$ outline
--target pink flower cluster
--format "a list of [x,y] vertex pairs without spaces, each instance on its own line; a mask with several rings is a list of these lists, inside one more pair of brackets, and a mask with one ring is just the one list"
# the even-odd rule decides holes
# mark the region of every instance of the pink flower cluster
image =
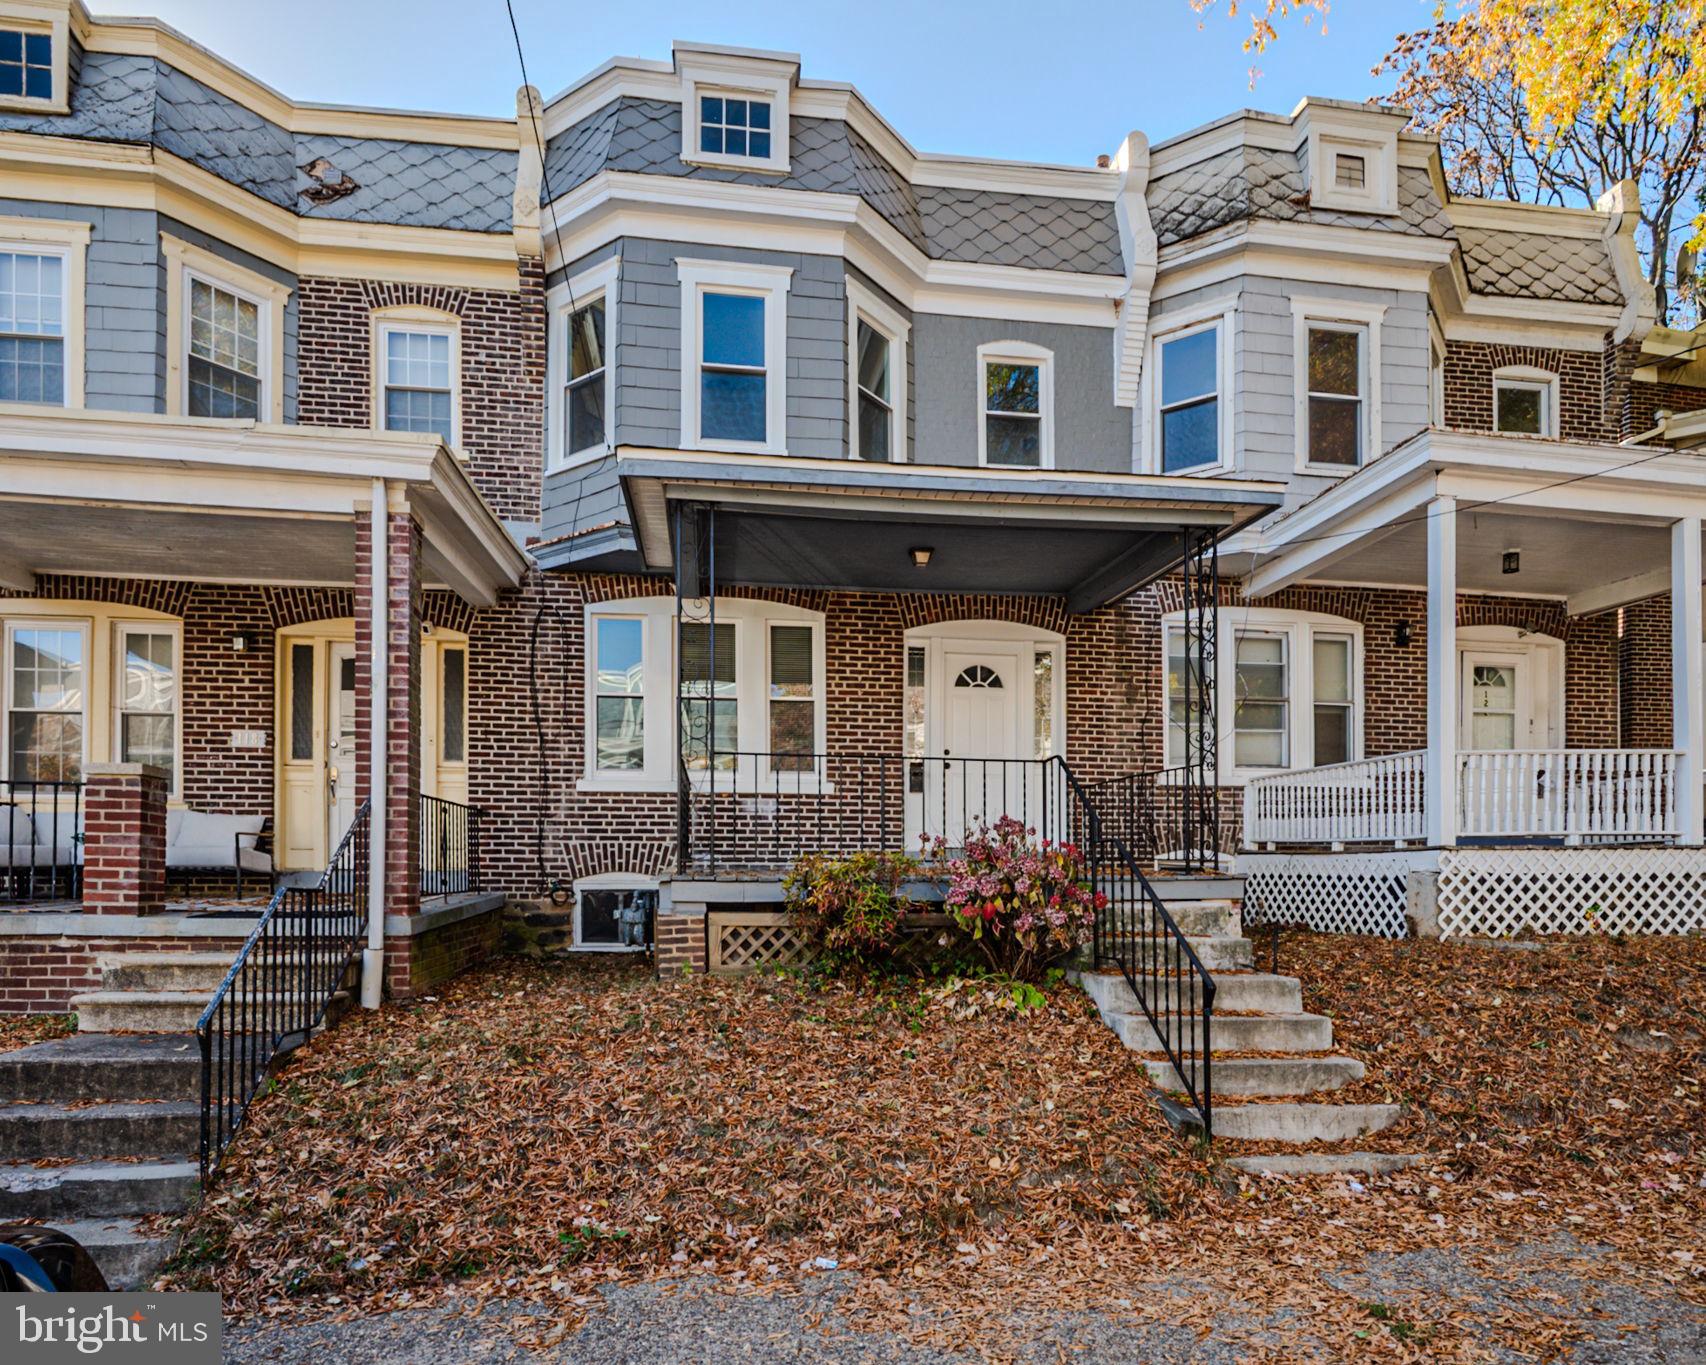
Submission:
[[1021,979],[1040,972],[1051,960],[1071,951],[1090,937],[1097,911],[1106,905],[1106,898],[1090,889],[1081,853],[1071,842],[1033,841],[1036,831],[1005,815],[992,826],[981,823],[966,835],[963,851],[953,857],[942,838],[924,841],[947,884],[943,907],[980,945],[993,966]]

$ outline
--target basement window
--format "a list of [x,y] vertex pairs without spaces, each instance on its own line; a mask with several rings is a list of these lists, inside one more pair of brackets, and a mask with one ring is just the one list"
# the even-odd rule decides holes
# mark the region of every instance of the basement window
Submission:
[[659,897],[657,882],[635,874],[612,873],[581,879],[575,883],[574,947],[590,951],[640,951],[651,942],[652,928]]

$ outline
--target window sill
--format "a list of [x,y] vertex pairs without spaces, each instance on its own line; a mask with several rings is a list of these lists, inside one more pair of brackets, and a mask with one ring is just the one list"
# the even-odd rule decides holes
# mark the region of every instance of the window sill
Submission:
[[598,445],[590,446],[553,460],[546,469],[547,476],[569,472],[607,457],[614,453],[616,447],[608,442]]
[[706,168],[743,170],[786,177],[790,172],[790,166],[786,158],[757,158],[733,155],[697,152],[690,154],[683,153],[678,159],[685,165]]
[[578,792],[599,793],[628,793],[675,794],[678,785],[672,781],[651,777],[640,777],[627,779],[610,776],[580,778],[575,785]]
[[1309,475],[1344,478],[1356,473],[1367,466],[1367,462],[1356,465],[1347,465],[1303,462],[1296,465],[1296,472]]
[[681,449],[698,452],[752,455],[786,455],[788,451],[785,445],[769,443],[707,440],[701,439],[691,443],[683,443]]

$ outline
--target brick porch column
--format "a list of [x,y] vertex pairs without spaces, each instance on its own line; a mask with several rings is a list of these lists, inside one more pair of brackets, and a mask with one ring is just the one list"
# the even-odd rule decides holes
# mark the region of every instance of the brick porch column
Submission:
[[[420,774],[420,651],[421,589],[419,573],[421,530],[410,512],[392,509],[389,516],[387,619],[392,644],[387,666],[387,710],[388,714],[385,835],[386,913],[412,915],[419,910],[418,815],[416,800]],[[357,713],[357,802],[365,800],[371,791],[369,724],[373,650],[370,602],[371,555],[368,514],[357,514],[355,593]]]
[[138,763],[89,764],[85,770],[82,900],[85,913],[156,914],[164,908],[166,861],[166,800],[169,777],[164,769]]

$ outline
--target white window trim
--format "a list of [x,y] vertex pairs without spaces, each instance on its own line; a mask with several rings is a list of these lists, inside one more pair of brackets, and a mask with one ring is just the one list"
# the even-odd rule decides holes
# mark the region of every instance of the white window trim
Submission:
[[987,411],[986,366],[992,363],[1039,366],[1040,446],[1038,470],[1052,470],[1055,466],[1054,432],[1055,412],[1055,379],[1054,352],[1035,344],[1013,341],[996,341],[977,347],[974,391],[979,465],[1009,471],[1022,472],[1033,467],[1006,465],[990,466],[987,457]]
[[[682,92],[682,144],[679,157],[685,164],[722,167],[784,175],[790,170],[790,78],[779,72],[770,72],[734,65],[724,68],[692,62],[681,66]],[[756,98],[771,104],[771,155],[763,158],[700,151],[700,96]]]
[[386,431],[384,419],[384,399],[386,388],[386,338],[393,332],[438,334],[449,337],[450,394],[451,398],[451,448],[459,450],[462,443],[463,398],[461,332],[461,319],[454,313],[418,305],[393,305],[373,310],[370,316],[371,398],[371,421],[375,431]]
[[848,305],[848,406],[849,457],[857,460],[859,445],[859,384],[857,339],[859,322],[863,321],[887,339],[889,344],[890,407],[891,411],[890,462],[903,463],[909,461],[907,413],[909,322],[871,291],[849,276],[846,282]]
[[[1372,463],[1384,453],[1381,437],[1381,326],[1387,306],[1326,299],[1292,298],[1293,327],[1295,469],[1300,473],[1344,477]],[[1356,331],[1361,336],[1360,397],[1362,408],[1361,463],[1347,466],[1311,462],[1309,458],[1309,405],[1307,337],[1310,327]]]
[[[1222,785],[1240,786],[1253,778],[1314,767],[1314,690],[1312,637],[1318,634],[1351,638],[1351,711],[1348,762],[1362,758],[1365,713],[1364,680],[1364,632],[1361,623],[1328,614],[1271,608],[1239,607],[1218,610],[1216,649],[1220,665],[1216,691],[1218,779]],[[1288,764],[1285,768],[1240,767],[1235,760],[1236,639],[1242,633],[1278,635],[1286,637],[1287,693],[1289,709]],[[1167,642],[1171,634],[1185,627],[1184,613],[1171,613],[1163,619],[1161,714],[1164,765],[1171,761],[1165,749],[1169,712],[1165,678]]]
[[572,884],[572,945],[575,950],[587,952],[630,953],[646,951],[642,946],[624,946],[619,943],[589,943],[584,940],[581,919],[581,898],[583,891],[631,890],[658,892],[659,884],[657,878],[633,873],[615,872],[597,874],[575,880]]
[[[614,256],[547,290],[546,303],[549,322],[545,427],[547,443],[547,472],[561,471],[604,456],[614,449],[617,321],[621,257]],[[565,404],[569,365],[566,328],[572,312],[602,299],[605,310],[605,350],[604,359],[605,441],[576,452],[567,452]]]
[[39,616],[6,617],[0,639],[0,715],[0,777],[12,780],[10,723],[14,702],[13,650],[15,633],[19,630],[51,629],[77,633],[82,639],[83,683],[80,772],[86,774],[90,763],[96,712],[96,678],[101,676],[94,656],[95,634],[88,619],[61,615]]
[[189,294],[192,280],[198,279],[244,298],[257,305],[262,422],[282,423],[284,419],[284,314],[292,289],[162,231],[160,248],[167,261],[167,365],[166,410],[169,415],[188,415]]
[[92,236],[92,224],[85,222],[0,216],[0,250],[14,250],[27,254],[56,256],[63,261],[64,297],[62,301],[64,392],[64,407],[78,409],[85,407],[86,266],[87,248]]
[[[682,258],[676,261],[681,287],[681,448],[687,450],[723,450],[762,454],[786,454],[787,299],[793,271],[791,267]],[[706,292],[747,294],[765,299],[766,440],[762,442],[701,439],[700,432],[702,297]]]
[[[594,792],[675,792],[679,779],[679,685],[677,675],[675,597],[654,596],[589,603],[585,609],[585,661],[582,710],[585,733],[583,773],[576,790]],[[742,753],[769,751],[770,625],[804,625],[813,628],[813,684],[816,707],[813,752],[826,752],[828,692],[826,626],[824,614],[771,600],[717,599],[716,624],[733,626],[735,635],[737,724]],[[643,768],[629,772],[596,770],[596,623],[602,616],[643,620],[643,651],[645,752]],[[833,786],[812,772],[757,772],[744,763],[738,772],[715,774],[717,790],[731,790],[738,776],[742,790],[783,793],[832,791]],[[713,775],[695,774],[697,782],[709,786]]]
[[1445,365],[1449,354],[1442,328],[1431,309],[1428,316],[1429,352],[1429,425],[1441,429],[1445,429]]
[[1492,428],[1497,434],[1531,436],[1535,434],[1502,432],[1498,428],[1498,393],[1502,386],[1541,390],[1543,397],[1541,430],[1538,434],[1538,438],[1557,439],[1559,432],[1559,378],[1557,373],[1534,367],[1520,366],[1505,366],[1494,370],[1492,377]]
[[[66,5],[49,18],[15,13],[0,14],[0,27],[26,33],[48,33],[52,43],[52,87],[50,96],[45,98],[16,95],[0,96],[0,110],[40,113],[69,113],[69,55],[71,35],[70,27],[72,6]],[[80,16],[79,39],[85,38],[88,16],[75,6]]]
[[[1397,149],[1395,135],[1364,137],[1312,128],[1307,139],[1310,187],[1310,204],[1313,208],[1388,215],[1397,213]],[[1359,157],[1364,160],[1365,182],[1361,188],[1336,184],[1336,158],[1338,154]],[[1320,110],[1311,110],[1313,118],[1320,118]]]
[[[183,634],[181,621],[171,620],[154,621],[128,618],[113,621],[110,751],[114,762],[123,761],[124,674],[126,663],[125,638],[130,634],[167,635],[172,637],[175,691],[173,715],[174,760],[168,798],[176,798],[180,795],[183,779],[184,685]],[[85,748],[89,738],[85,724]]]
[[1237,309],[1232,304],[1218,304],[1213,307],[1182,312],[1159,320],[1148,341],[1148,351],[1142,373],[1141,412],[1145,414],[1141,427],[1141,448],[1136,473],[1162,474],[1161,401],[1162,346],[1167,342],[1178,340],[1211,327],[1218,327],[1216,388],[1218,427],[1217,436],[1218,460],[1177,472],[1176,477],[1195,477],[1228,471],[1235,467],[1235,417],[1231,391],[1234,360],[1234,329]]

